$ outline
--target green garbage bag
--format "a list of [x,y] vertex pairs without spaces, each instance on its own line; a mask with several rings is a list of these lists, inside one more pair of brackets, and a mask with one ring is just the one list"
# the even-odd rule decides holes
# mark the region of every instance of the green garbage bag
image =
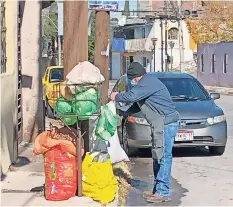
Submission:
[[112,112],[108,107],[107,105],[103,105],[101,108],[101,113],[99,118],[97,124],[95,132],[95,135],[99,138],[106,141],[113,136],[117,128],[118,120],[118,115],[112,113]]
[[[76,123],[77,119],[75,116],[72,116],[73,113],[72,105],[71,101],[69,101],[63,98],[58,98],[55,104],[55,110],[59,117],[63,122],[64,124],[68,126],[73,125]],[[70,114],[71,116],[69,116]]]
[[60,115],[60,119],[62,120],[65,125],[69,126],[74,125],[77,121],[77,117],[73,116],[64,116]]
[[94,88],[90,89],[81,93],[76,94],[73,100],[73,111],[78,115],[78,119],[81,120],[87,120],[91,116],[97,111],[97,92]]
[[69,101],[63,98],[58,98],[56,101],[55,105],[55,109],[56,113],[60,115],[61,113],[61,115],[72,114],[73,110],[72,109],[72,105],[71,101]]

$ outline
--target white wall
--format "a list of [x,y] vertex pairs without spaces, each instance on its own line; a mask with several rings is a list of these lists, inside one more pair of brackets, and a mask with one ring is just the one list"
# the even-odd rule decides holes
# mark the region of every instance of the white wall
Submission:
[[[160,20],[156,20],[153,26],[153,29],[150,34],[150,37],[154,36],[154,37],[158,38],[156,46],[156,71],[161,71],[161,33]],[[185,21],[182,21],[181,24],[183,31],[184,54],[184,62],[189,61],[193,59],[193,53],[191,49],[189,49],[190,35],[186,24]],[[175,45],[173,49],[173,65],[174,67],[178,67],[180,63],[179,44],[179,40],[173,40],[174,43],[175,41]],[[178,28],[178,22],[174,22],[168,21],[168,30],[173,27]],[[171,55],[171,49],[168,44],[168,55],[172,56]],[[163,42],[165,39],[165,30],[163,33]],[[165,58],[165,52],[164,54],[164,60]],[[170,41],[172,40],[168,40],[168,43]]]
[[1,175],[6,173],[11,163],[17,159],[17,143],[15,142],[16,136],[16,131],[17,121],[16,117],[17,113],[17,99],[16,90],[17,86],[16,82],[17,78],[17,21],[17,1],[6,1],[5,6],[5,12],[6,34],[6,58],[7,56],[6,65],[6,72],[0,75],[0,83],[1,83],[0,87],[1,101],[0,105],[1,125],[0,124],[1,132],[1,161],[0,165],[1,169]]

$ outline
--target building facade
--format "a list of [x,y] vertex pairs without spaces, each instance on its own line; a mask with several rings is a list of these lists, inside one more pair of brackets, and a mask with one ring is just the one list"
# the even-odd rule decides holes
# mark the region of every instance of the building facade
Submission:
[[197,54],[198,55],[197,62],[197,77],[201,83],[202,82],[205,85],[210,86],[229,87],[233,87],[233,69],[232,71],[233,65],[233,43],[231,42],[232,43],[228,43],[206,44],[202,44],[198,45]]
[[[162,63],[164,69],[165,67],[165,20],[162,20],[163,27],[161,28],[161,19],[150,20],[139,18],[128,18],[125,25],[121,27],[114,29],[119,32],[120,31],[124,33],[125,41],[125,53],[112,53],[112,68],[111,66],[112,74],[112,79],[118,79],[120,75],[126,71],[130,63],[136,61],[140,63],[145,67],[148,72],[153,71],[162,71]],[[167,54],[173,59],[172,64],[169,64],[168,69],[177,68],[180,63],[180,45],[179,36],[178,21],[168,21],[167,26],[168,33],[167,40]],[[188,61],[193,60],[193,54],[196,50],[195,45],[190,35],[185,21],[181,21],[181,25],[183,32],[183,40],[184,62]],[[153,43],[153,38],[157,38],[155,49]],[[170,42],[173,42],[174,46],[172,49],[170,46]]]
[[18,86],[17,82],[18,78],[18,52],[17,54],[18,41],[17,37],[18,31],[18,20],[17,16],[18,12],[18,6],[17,1],[0,1],[1,5],[1,44],[1,72],[0,76],[1,90],[1,150],[1,174],[5,174],[10,165],[17,157],[17,124],[18,120],[17,99],[17,92]]

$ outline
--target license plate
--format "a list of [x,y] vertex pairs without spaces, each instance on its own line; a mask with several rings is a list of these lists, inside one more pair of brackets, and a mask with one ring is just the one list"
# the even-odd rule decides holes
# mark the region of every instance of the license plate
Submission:
[[177,133],[176,138],[175,136],[175,141],[193,141],[194,138],[193,131],[179,130]]

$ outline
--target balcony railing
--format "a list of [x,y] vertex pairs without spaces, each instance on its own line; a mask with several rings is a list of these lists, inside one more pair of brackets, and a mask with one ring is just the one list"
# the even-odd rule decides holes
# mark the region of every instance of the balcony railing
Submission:
[[125,40],[125,48],[126,52],[144,52],[148,51],[149,52],[153,51],[153,44],[150,38],[146,38],[144,39],[139,39]]

